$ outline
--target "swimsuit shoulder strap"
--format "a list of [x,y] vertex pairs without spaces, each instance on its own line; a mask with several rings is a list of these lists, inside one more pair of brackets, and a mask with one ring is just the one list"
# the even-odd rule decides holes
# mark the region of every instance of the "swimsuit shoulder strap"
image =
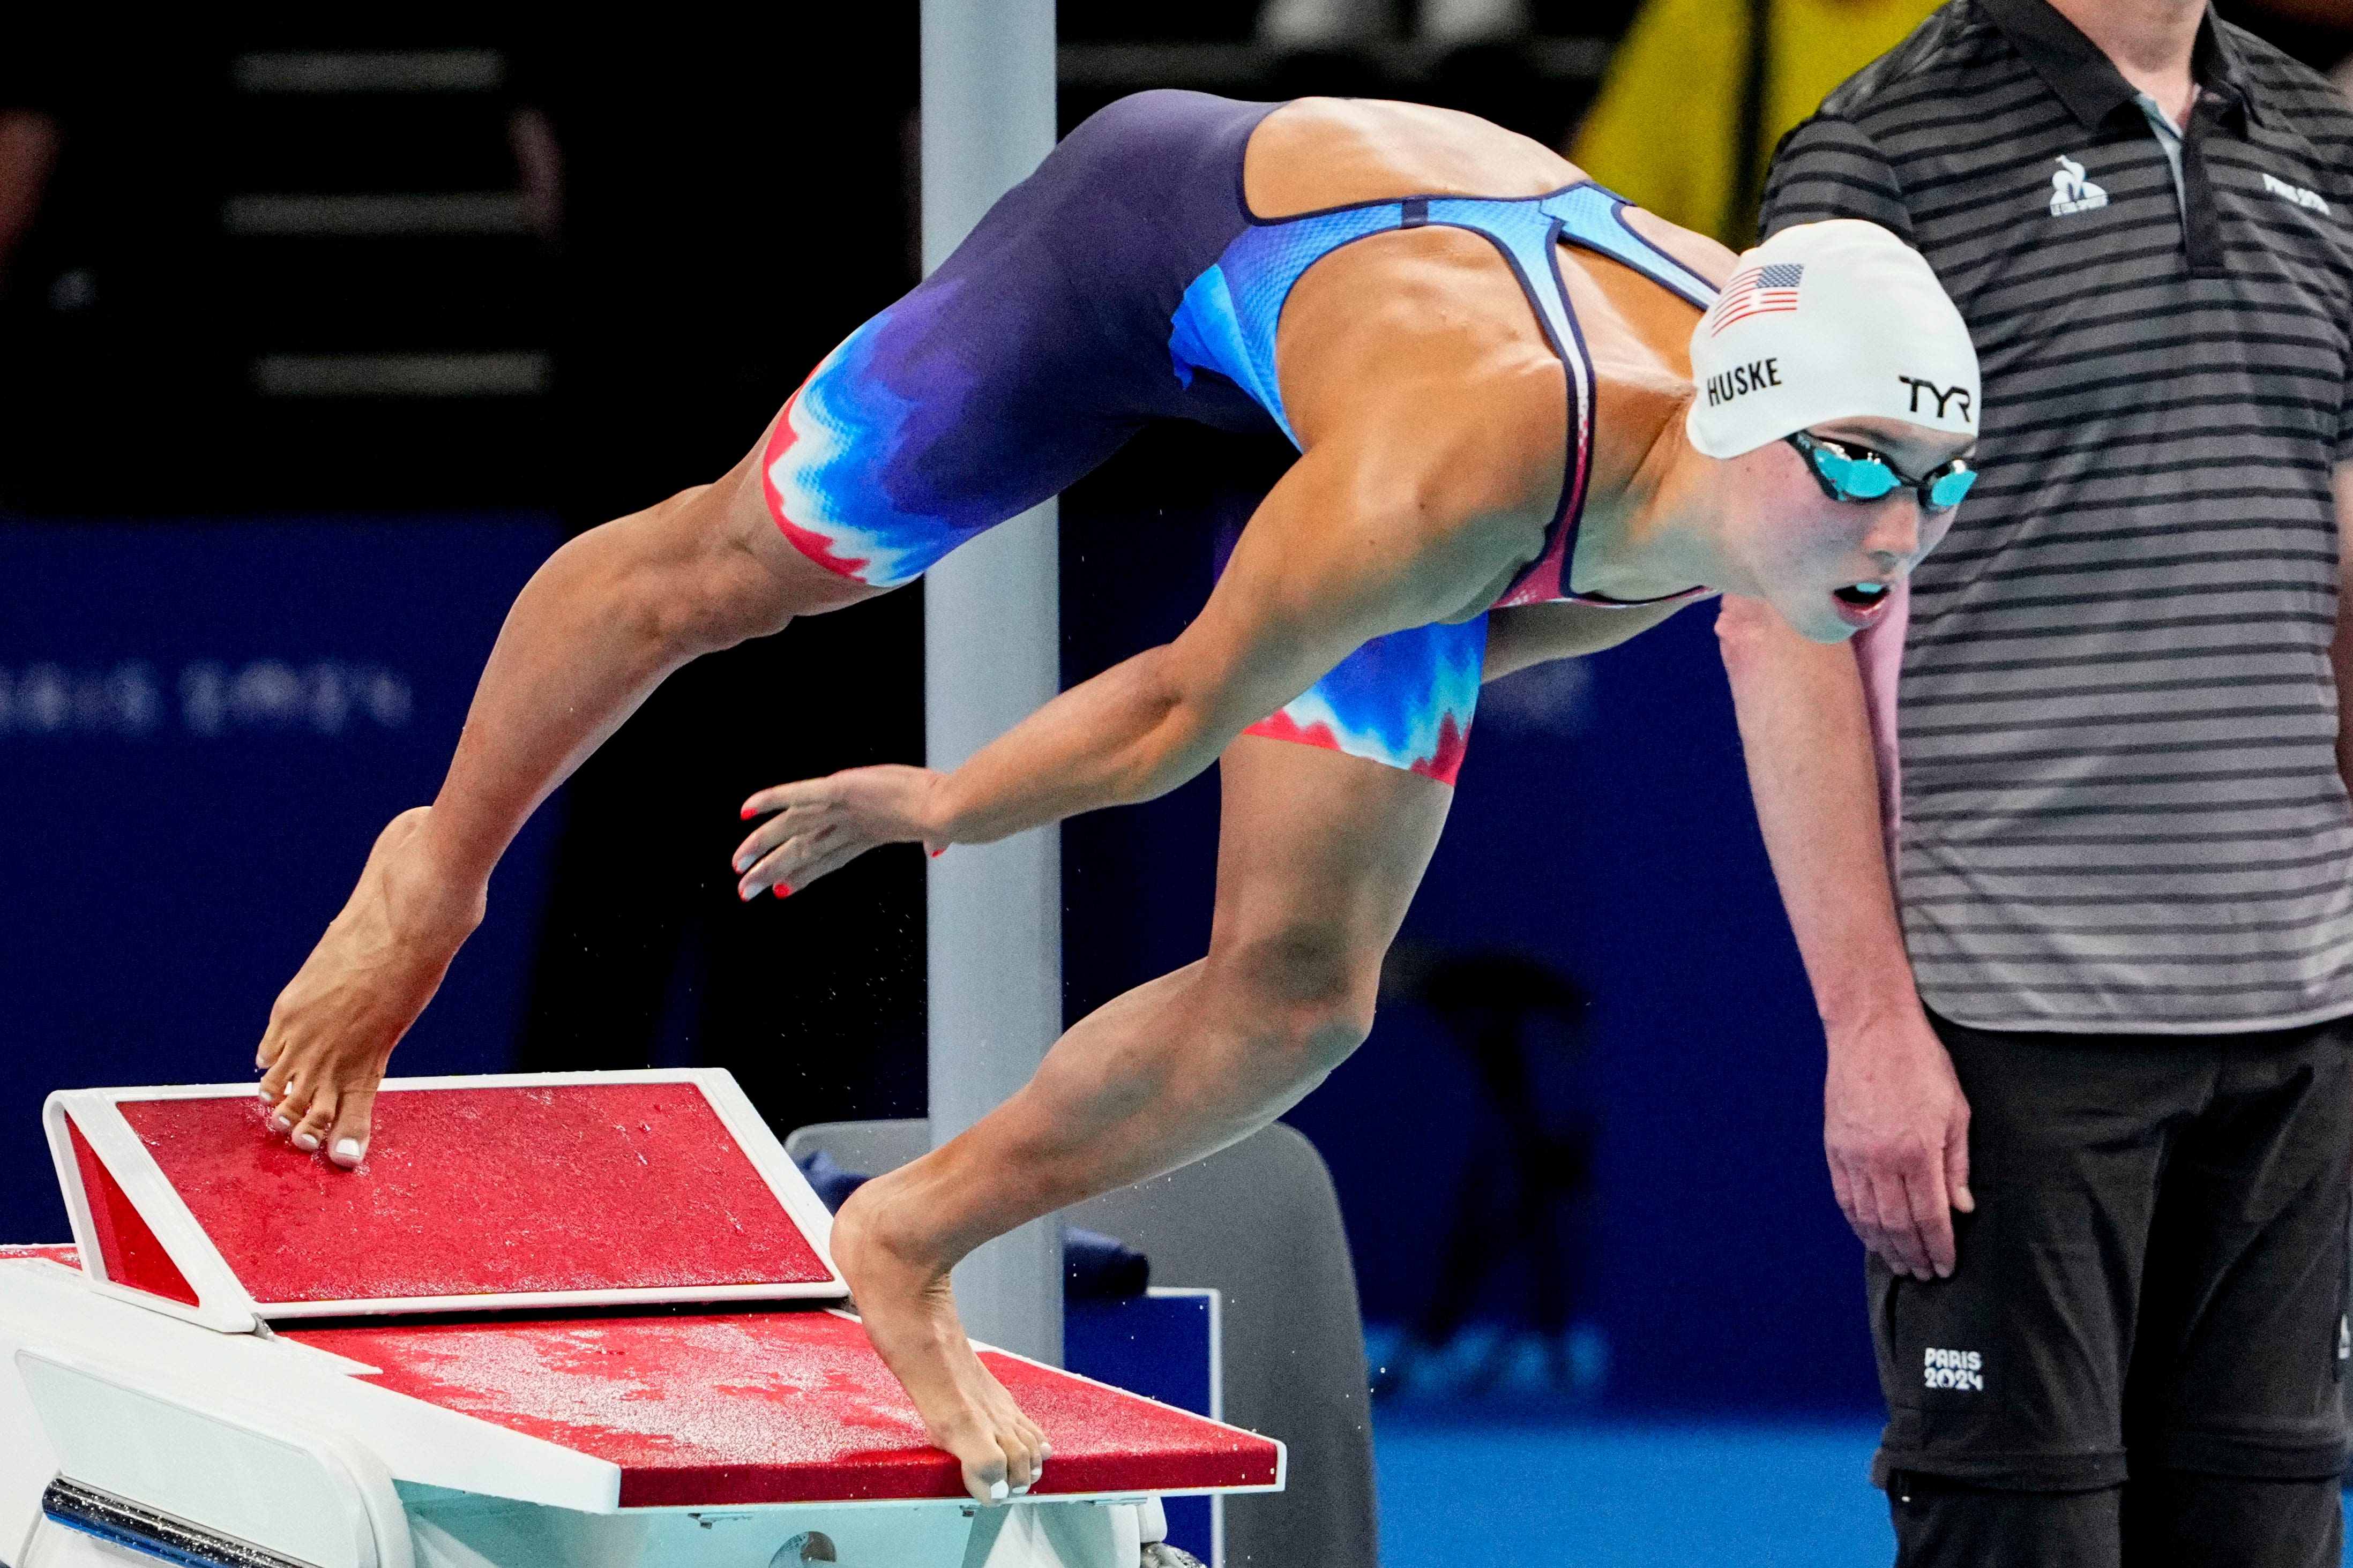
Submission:
[[1599,185],[1588,181],[1542,199],[1539,206],[1560,223],[1558,239],[1617,260],[1703,310],[1713,305],[1718,291],[1715,286],[1634,230],[1624,216],[1633,204]]
[[[1430,198],[1423,221],[1471,229],[1488,237],[1508,259],[1566,372],[1570,397],[1570,437],[1563,489],[1541,554],[1497,602],[1500,606],[1567,599],[1605,605],[1637,603],[1577,594],[1569,578],[1590,465],[1595,403],[1595,372],[1568,297],[1556,250],[1561,241],[1611,258],[1704,310],[1716,295],[1712,285],[1636,233],[1623,219],[1630,203],[1588,181],[1535,199]],[[1670,598],[1690,597],[1704,590],[1694,589]]]

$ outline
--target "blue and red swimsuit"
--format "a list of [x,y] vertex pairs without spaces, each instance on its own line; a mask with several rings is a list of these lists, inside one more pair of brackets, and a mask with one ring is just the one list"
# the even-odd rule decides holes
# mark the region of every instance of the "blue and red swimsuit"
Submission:
[[[1091,118],[1064,139],[1030,178],[1004,196],[934,275],[843,341],[789,401],[763,458],[768,504],[784,534],[820,565],[879,587],[908,583],[963,542],[1054,495],[1107,458],[1147,421],[1177,417],[1243,433],[1277,428],[1295,444],[1274,366],[1277,322],[1293,286],[1315,261],[1359,237],[1430,224],[1484,236],[1511,265],[1567,374],[1571,440],[1563,491],[1541,555],[1497,602],[1499,607],[1561,600],[1620,604],[1572,592],[1568,580],[1591,452],[1595,376],[1558,270],[1556,245],[1564,241],[1616,259],[1704,310],[1714,288],[1631,230],[1624,201],[1589,182],[1531,199],[1407,197],[1262,221],[1247,208],[1242,162],[1251,132],[1279,106],[1166,89],[1130,96]],[[1485,616],[1377,637],[1250,732],[1327,747],[1452,783],[1480,690]]]

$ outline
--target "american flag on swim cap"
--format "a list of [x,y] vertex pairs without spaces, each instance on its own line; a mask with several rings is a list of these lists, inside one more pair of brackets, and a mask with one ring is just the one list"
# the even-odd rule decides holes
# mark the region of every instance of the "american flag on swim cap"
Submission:
[[1734,323],[1752,316],[1776,312],[1794,312],[1798,308],[1798,289],[1805,270],[1802,263],[1778,263],[1754,266],[1736,275],[1717,301],[1710,333],[1715,336]]

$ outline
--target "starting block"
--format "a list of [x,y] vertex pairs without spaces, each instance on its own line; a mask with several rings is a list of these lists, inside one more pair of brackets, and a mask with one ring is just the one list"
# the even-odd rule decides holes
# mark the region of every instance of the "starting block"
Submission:
[[359,1171],[346,1173],[269,1134],[250,1085],[88,1090],[53,1095],[44,1122],[74,1226],[74,1247],[0,1247],[0,1563],[11,1568],[132,1568],[142,1562],[274,1568],[1128,1568],[1162,1560],[1162,1496],[1280,1490],[1285,1458],[1281,1443],[990,1348],[981,1356],[1048,1435],[1054,1453],[1036,1490],[1003,1507],[977,1507],[843,1304],[848,1291],[827,1250],[831,1216],[725,1072],[660,1071],[387,1080],[376,1106],[375,1147]]

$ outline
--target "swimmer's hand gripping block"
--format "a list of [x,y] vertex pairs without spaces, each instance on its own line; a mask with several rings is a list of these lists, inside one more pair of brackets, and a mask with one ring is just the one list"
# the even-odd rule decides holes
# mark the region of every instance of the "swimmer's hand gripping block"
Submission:
[[346,1172],[275,1135],[251,1084],[63,1090],[47,1100],[43,1120],[84,1267],[94,1288],[228,1333],[290,1319],[689,1302],[841,1300],[848,1292],[827,1251],[831,1216],[728,1073],[718,1069],[386,1079],[376,1100],[371,1152],[356,1171]]

